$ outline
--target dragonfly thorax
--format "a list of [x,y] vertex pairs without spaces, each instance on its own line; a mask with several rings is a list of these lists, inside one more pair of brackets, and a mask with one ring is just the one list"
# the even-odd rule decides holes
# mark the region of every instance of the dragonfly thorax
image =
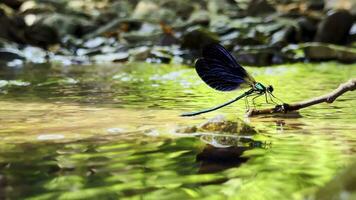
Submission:
[[261,83],[257,82],[256,84],[255,82],[254,88],[255,90],[261,93],[265,93],[268,92],[272,93],[273,91],[273,87],[274,86],[270,85],[267,87],[265,86]]

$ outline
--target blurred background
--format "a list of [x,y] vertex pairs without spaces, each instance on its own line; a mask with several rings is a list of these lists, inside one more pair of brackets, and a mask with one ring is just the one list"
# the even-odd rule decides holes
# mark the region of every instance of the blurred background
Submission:
[[191,64],[199,54],[201,47],[208,43],[220,42],[234,53],[240,63],[249,65],[260,66],[290,62],[336,60],[342,62],[350,63],[356,61],[356,27],[355,23],[356,11],[356,2],[352,0],[200,0],[193,1],[181,0],[52,0],[0,0],[0,61],[14,65],[19,65],[24,62],[45,62],[49,59],[66,64],[73,64],[111,62],[144,61],[154,63],[180,63]]

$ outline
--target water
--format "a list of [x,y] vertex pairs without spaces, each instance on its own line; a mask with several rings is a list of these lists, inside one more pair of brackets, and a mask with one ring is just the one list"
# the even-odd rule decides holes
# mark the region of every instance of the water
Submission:
[[[77,66],[63,67],[55,64],[27,65],[22,68],[1,68],[0,73],[0,150],[0,199],[206,199],[302,199],[310,196],[355,159],[356,146],[356,113],[353,108],[356,103],[356,93],[349,91],[332,104],[321,104],[287,116],[263,116],[248,119],[244,117],[245,103],[239,102],[215,112],[191,118],[182,118],[178,116],[181,112],[194,111],[213,106],[235,97],[240,92],[222,93],[208,88],[197,76],[193,69],[182,66],[154,65],[135,63],[127,65],[90,66]],[[275,95],[287,102],[295,102],[323,94],[336,88],[338,84],[356,76],[356,66],[333,63],[316,64],[298,64],[264,68],[247,68],[258,81],[275,86]],[[220,114],[242,118],[260,133],[249,136],[260,145],[231,147],[233,151],[209,147],[203,139],[196,135],[175,133],[177,127],[196,125]],[[261,98],[257,102],[258,106],[267,107]]]

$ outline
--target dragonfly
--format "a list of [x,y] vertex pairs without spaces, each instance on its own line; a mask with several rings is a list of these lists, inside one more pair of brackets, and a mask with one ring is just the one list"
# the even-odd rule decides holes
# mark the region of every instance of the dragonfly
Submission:
[[196,71],[199,76],[207,85],[216,90],[221,91],[232,91],[243,87],[247,85],[250,89],[233,99],[227,102],[212,108],[207,109],[195,112],[184,113],[180,116],[193,116],[217,110],[221,108],[231,104],[243,98],[247,101],[247,97],[253,97],[253,104],[256,97],[264,95],[266,99],[266,103],[269,103],[267,96],[269,96],[270,101],[277,105],[273,98],[280,100],[272,94],[274,89],[272,85],[265,86],[261,83],[256,81],[236,60],[233,55],[220,44],[211,44],[204,47],[202,51],[202,57],[198,59],[195,63],[195,67]]

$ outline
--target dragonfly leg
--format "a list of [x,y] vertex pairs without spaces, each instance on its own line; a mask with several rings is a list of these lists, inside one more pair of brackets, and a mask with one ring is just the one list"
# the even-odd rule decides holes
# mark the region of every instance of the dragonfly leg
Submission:
[[246,102],[248,103],[248,107],[246,108],[250,109],[250,106],[248,101],[248,97],[254,97],[252,99],[253,107],[256,108],[255,101],[254,101],[257,97],[261,96],[261,94],[257,94],[255,93],[253,94],[247,95],[245,101]]
[[261,94],[257,94],[256,96],[252,98],[252,100],[254,108],[256,108],[255,99],[261,96]]
[[[275,100],[276,98],[281,104],[285,103],[283,101],[275,96],[270,92],[269,91],[269,95],[272,100],[272,96]],[[277,104],[277,103],[276,102],[276,104]]]
[[250,107],[249,106],[248,98],[247,97],[249,96],[245,96],[244,100],[245,98],[245,106],[246,110],[249,110]]
[[267,104],[271,104],[268,102],[267,94],[268,93],[264,93],[266,102]]
[[273,104],[277,105],[279,104],[275,102],[272,97],[270,93],[268,93],[268,95],[270,99],[273,103]]

